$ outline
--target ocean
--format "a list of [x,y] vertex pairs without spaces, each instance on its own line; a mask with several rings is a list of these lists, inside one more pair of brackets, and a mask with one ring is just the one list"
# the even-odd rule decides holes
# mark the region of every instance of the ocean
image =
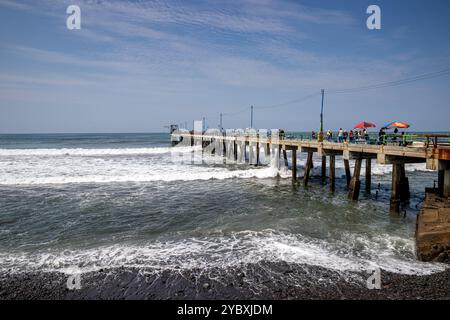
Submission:
[[[426,187],[432,187],[438,173],[426,169],[424,164],[406,165],[411,189],[411,199],[399,216],[389,215],[390,179],[391,167],[373,164],[372,194],[361,193],[360,201],[354,202],[347,199],[344,166],[339,156],[336,160],[336,194],[329,193],[329,186],[320,184],[320,158],[314,158],[313,176],[308,188],[291,182],[290,172],[267,166],[174,163],[171,159],[170,135],[165,133],[149,134],[86,134],[0,135],[0,271],[10,273],[37,272],[84,273],[121,267],[150,270],[227,269],[263,262],[278,262],[322,267],[344,274],[350,271],[362,272],[379,268],[394,273],[412,275],[425,275],[443,271],[445,266],[438,263],[424,263],[416,260],[414,245],[415,222]],[[299,177],[303,174],[305,155],[298,153]],[[360,189],[364,191],[364,178]]]

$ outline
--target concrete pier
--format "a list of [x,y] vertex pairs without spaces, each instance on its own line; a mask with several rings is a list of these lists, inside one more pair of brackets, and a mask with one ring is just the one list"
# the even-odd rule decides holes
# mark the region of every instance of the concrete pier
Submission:
[[417,218],[416,231],[416,249],[418,260],[427,261],[450,262],[450,202],[448,197],[444,198],[433,192],[430,191],[426,193],[426,197],[422,209]]
[[[425,202],[417,220],[416,239],[417,254],[419,259],[426,261],[434,260],[441,261],[450,261],[450,143],[438,143],[438,135],[429,136],[427,141],[435,141],[417,146],[392,146],[367,144],[324,142],[305,140],[293,140],[264,138],[260,139],[256,136],[235,136],[227,137],[223,135],[215,136],[187,133],[178,134],[174,132],[171,140],[191,145],[206,147],[212,143],[216,146],[213,153],[218,156],[222,155],[227,159],[231,158],[233,163],[246,163],[247,153],[250,164],[260,164],[260,149],[263,145],[265,160],[274,152],[278,153],[276,159],[283,161],[287,168],[288,164],[287,151],[291,151],[292,161],[291,169],[293,182],[297,181],[297,152],[307,153],[307,158],[305,166],[304,185],[308,186],[313,166],[313,154],[317,151],[322,160],[321,175],[322,182],[326,183],[326,157],[329,157],[329,175],[330,191],[334,193],[336,180],[335,171],[336,156],[342,156],[344,162],[346,183],[348,187],[348,199],[358,200],[360,192],[360,177],[362,164],[365,160],[365,188],[367,193],[371,192],[372,174],[372,160],[375,159],[379,165],[392,165],[392,182],[390,204],[390,212],[398,214],[402,203],[408,201],[410,194],[408,177],[406,175],[405,164],[412,163],[426,163],[427,168],[438,172],[438,189],[427,192]],[[353,176],[350,169],[350,160],[355,160]],[[282,151],[284,159],[280,159]]]

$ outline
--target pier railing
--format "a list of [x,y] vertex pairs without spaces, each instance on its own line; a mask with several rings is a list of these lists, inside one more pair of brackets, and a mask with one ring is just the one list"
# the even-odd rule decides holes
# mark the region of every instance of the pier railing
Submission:
[[[421,133],[407,134],[386,134],[380,137],[377,133],[369,133],[367,137],[355,136],[352,138],[347,137],[345,142],[351,143],[362,144],[360,143],[369,144],[393,145],[404,146],[423,146],[427,148],[450,147],[450,134]],[[317,136],[313,136],[312,134],[287,132],[284,139],[290,140],[313,141],[317,140]],[[331,138],[324,137],[324,140],[330,142],[341,142],[335,132]]]

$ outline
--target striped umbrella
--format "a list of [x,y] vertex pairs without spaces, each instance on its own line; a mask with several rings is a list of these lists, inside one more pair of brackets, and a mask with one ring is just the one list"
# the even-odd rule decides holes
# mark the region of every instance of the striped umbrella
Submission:
[[410,127],[410,125],[406,123],[397,121],[396,122],[392,122],[388,124],[383,127],[385,129],[390,129],[394,128],[405,129]]

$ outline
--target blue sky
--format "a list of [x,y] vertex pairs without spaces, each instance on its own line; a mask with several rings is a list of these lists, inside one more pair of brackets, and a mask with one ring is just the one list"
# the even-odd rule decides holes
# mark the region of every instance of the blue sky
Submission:
[[[235,115],[224,115],[224,127],[248,127],[250,123],[250,104],[255,106],[255,128],[283,128],[287,130],[317,130],[319,123],[320,96],[275,108],[258,108],[281,104],[325,89],[325,129],[351,128],[356,123],[365,120],[381,125],[394,120],[410,122],[415,130],[450,131],[450,75],[400,86],[343,94],[331,94],[336,90],[398,80],[450,67],[450,2],[446,0],[411,0],[367,1],[363,0],[275,1],[266,0],[222,1],[142,1],[48,0],[22,1],[0,0],[0,133],[93,132],[162,132],[165,124],[191,122],[205,116],[209,127],[218,126],[220,112]],[[368,30],[366,26],[366,8],[373,3],[381,6],[382,30]],[[66,7],[75,3],[81,7],[82,30],[66,29]]]

